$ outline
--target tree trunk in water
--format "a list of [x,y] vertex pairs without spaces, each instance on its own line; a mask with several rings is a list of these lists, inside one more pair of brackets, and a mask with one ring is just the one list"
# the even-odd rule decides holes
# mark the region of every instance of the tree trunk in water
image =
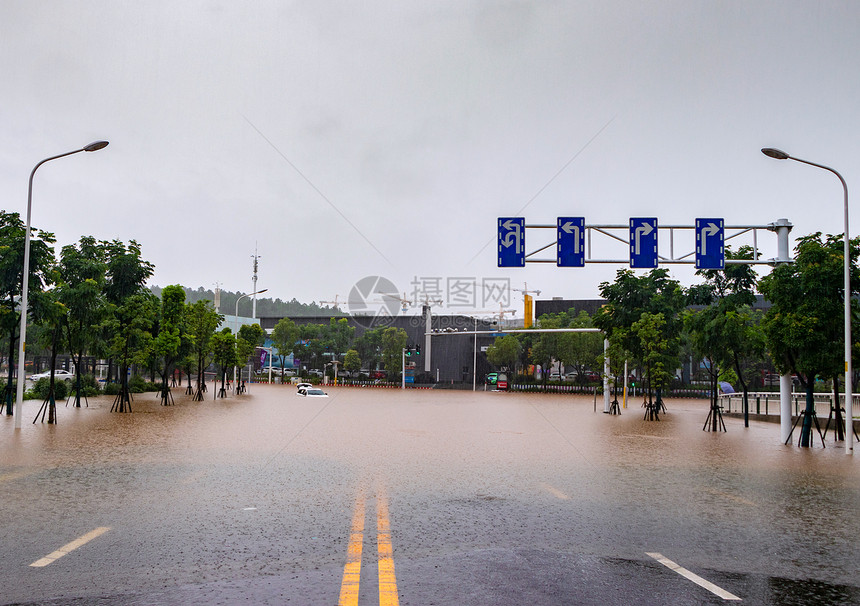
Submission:
[[812,420],[814,413],[814,380],[815,376],[813,375],[811,379],[807,381],[806,394],[806,405],[804,417],[801,430],[800,445],[802,447],[810,447],[810,440],[812,424]]

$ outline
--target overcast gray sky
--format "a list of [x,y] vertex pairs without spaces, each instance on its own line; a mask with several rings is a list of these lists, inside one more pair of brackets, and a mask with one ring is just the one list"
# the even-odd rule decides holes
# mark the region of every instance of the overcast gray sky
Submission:
[[[0,0],[0,205],[25,214],[29,171],[40,160],[99,139],[111,140],[106,150],[58,160],[40,167],[34,188],[33,225],[56,233],[59,247],[86,235],[137,240],[156,269],[152,282],[250,291],[254,246],[261,257],[258,286],[271,296],[307,302],[343,298],[363,276],[382,275],[408,294],[430,278],[510,279],[513,286],[540,289],[544,297],[594,298],[600,281],[612,279],[618,266],[496,268],[496,217],[520,215],[529,223],[554,223],[557,216],[585,216],[587,224],[626,223],[631,216],[656,216],[662,224],[692,224],[696,217],[724,217],[727,224],[766,224],[785,216],[795,225],[793,235],[843,232],[842,188],[834,175],[811,167],[768,159],[758,150],[769,145],[836,169],[860,193],[860,2],[773,1],[539,2],[496,1],[368,2],[39,2]],[[757,238],[765,256],[775,256],[776,238],[766,232]],[[554,239],[529,234],[528,251]],[[671,266],[672,273],[689,284],[692,271]]]

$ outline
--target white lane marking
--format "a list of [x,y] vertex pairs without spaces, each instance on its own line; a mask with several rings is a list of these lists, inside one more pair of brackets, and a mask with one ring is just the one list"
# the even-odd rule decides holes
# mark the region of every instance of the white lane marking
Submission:
[[557,498],[563,500],[569,500],[571,497],[560,490],[547,483],[543,482],[539,486]]
[[724,600],[741,601],[741,598],[727,591],[686,569],[659,553],[653,552],[646,552],[646,554],[673,571],[713,593]]
[[43,567],[48,565],[74,550],[80,547],[101,535],[110,530],[110,527],[99,527],[92,531],[65,545],[59,549],[31,564],[30,567]]

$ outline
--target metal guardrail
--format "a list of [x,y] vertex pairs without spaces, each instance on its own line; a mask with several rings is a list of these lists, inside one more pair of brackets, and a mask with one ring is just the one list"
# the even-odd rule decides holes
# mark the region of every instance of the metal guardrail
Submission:
[[[780,394],[776,392],[748,392],[750,414],[775,415],[780,415]],[[743,413],[743,393],[719,394],[719,400],[725,412],[732,413]],[[813,397],[816,414],[819,418],[828,418],[833,404],[833,393],[815,393]],[[798,416],[806,407],[806,392],[792,392],[791,397],[794,416]],[[855,411],[860,398],[860,393],[852,395]],[[840,399],[840,405],[844,406],[844,395]]]

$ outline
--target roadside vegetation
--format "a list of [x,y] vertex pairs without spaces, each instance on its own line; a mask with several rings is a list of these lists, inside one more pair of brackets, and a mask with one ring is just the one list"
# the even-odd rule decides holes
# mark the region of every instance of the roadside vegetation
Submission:
[[[754,254],[750,247],[727,248],[725,269],[696,272],[702,282],[685,289],[663,268],[639,274],[629,269],[618,270],[614,281],[600,284],[600,293],[607,303],[592,316],[577,310],[539,317],[538,328],[598,328],[602,333],[527,333],[498,337],[486,352],[488,361],[516,382],[547,386],[554,382],[582,387],[598,384],[604,368],[604,338],[608,339],[612,377],[623,376],[625,367],[649,406],[659,409],[665,391],[680,384],[703,384],[714,395],[721,381],[738,387],[747,403],[749,391],[776,387],[775,376],[790,373],[807,395],[807,406],[812,407],[814,391],[831,390],[838,401],[842,368],[842,237],[816,233],[798,239],[793,263],[781,265],[761,279],[746,261]],[[51,423],[57,400],[67,399],[78,408],[86,398],[101,393],[114,396],[113,411],[131,412],[134,392],[157,391],[164,406],[173,404],[172,389],[183,389],[197,400],[205,399],[207,368],[220,382],[220,388],[211,380],[215,397],[224,397],[235,366],[260,366],[260,349],[266,337],[259,325],[241,326],[236,335],[229,327],[216,332],[223,320],[206,291],[175,285],[150,289],[146,285],[154,270],[135,241],[97,240],[89,235],[55,253],[53,234],[32,228],[27,356],[39,355],[54,370],[58,355],[69,355],[75,374],[58,382],[53,372],[27,390],[27,396],[40,399]],[[334,315],[327,324],[300,324],[286,317],[273,328],[271,354],[279,357],[278,380],[287,381],[286,358],[300,359],[306,381],[343,372],[361,380],[398,380],[408,335],[400,328],[378,328],[355,337],[355,329],[335,309],[278,300],[260,300],[261,314],[286,309],[286,315]],[[14,397],[25,227],[18,214],[0,211],[0,346],[8,369],[0,384],[3,411],[11,415]],[[854,334],[858,335],[860,276],[857,271],[860,238],[851,242],[851,288]],[[104,384],[95,379],[95,359],[108,360]],[[759,293],[771,304],[766,311],[756,304]],[[235,305],[241,293],[221,293]],[[808,444],[809,426],[804,423],[802,438]],[[855,368],[860,348],[854,344]]]

